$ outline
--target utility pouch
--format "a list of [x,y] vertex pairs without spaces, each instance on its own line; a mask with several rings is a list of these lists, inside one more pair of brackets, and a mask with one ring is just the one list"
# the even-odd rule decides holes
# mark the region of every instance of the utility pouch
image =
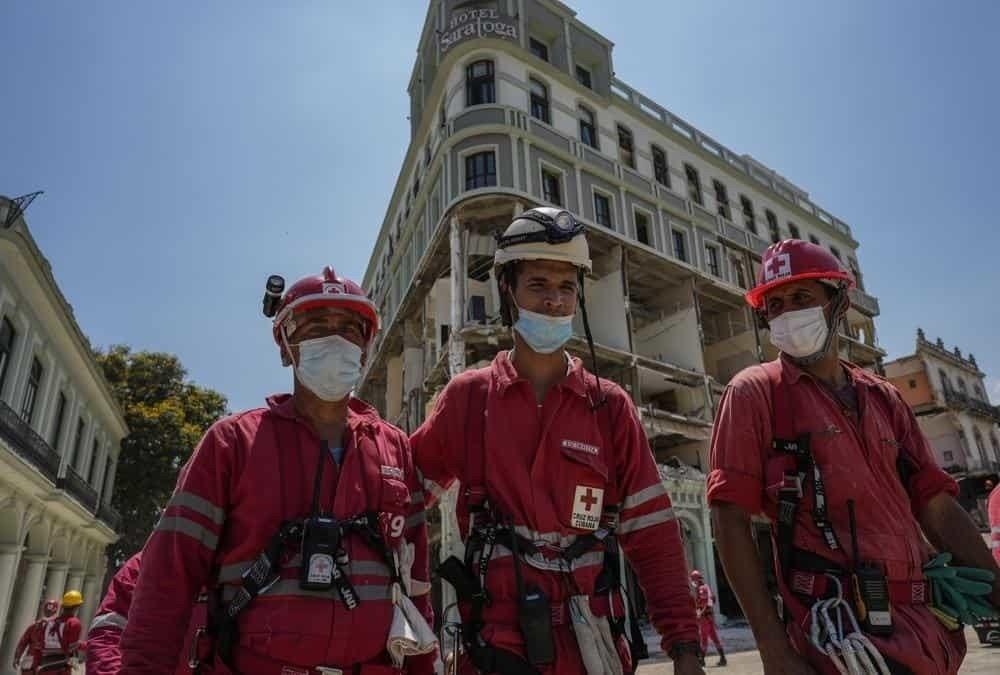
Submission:
[[464,601],[468,601],[480,593],[481,589],[479,581],[462,561],[455,556],[450,556],[436,568],[437,574],[454,587],[459,598]]
[[871,635],[882,637],[892,636],[893,626],[887,579],[879,567],[867,564],[861,564],[854,569],[851,576],[854,603],[857,617],[864,631]]
[[552,630],[552,621],[551,606],[547,598],[541,590],[533,586],[528,586],[518,604],[519,625],[524,639],[526,656],[529,663],[534,666],[548,665],[554,662],[555,657]]
[[302,561],[299,584],[303,590],[329,590],[334,586],[337,562],[336,558],[340,545],[341,526],[335,518],[323,516],[314,516],[305,521],[303,530],[301,555]]

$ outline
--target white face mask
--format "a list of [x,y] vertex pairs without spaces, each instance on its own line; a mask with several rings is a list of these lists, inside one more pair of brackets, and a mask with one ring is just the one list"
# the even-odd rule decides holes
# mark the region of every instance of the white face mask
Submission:
[[804,358],[820,352],[825,344],[829,330],[823,307],[819,306],[786,312],[768,322],[770,329],[770,340],[780,351],[794,358]]
[[355,344],[338,335],[324,337],[298,342],[298,363],[295,367],[296,374],[301,383],[321,399],[328,402],[339,401],[350,395],[361,376],[362,349]]

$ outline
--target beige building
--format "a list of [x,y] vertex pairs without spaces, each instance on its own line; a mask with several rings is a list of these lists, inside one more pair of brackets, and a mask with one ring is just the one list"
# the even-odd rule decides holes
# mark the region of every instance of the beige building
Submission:
[[[573,211],[586,225],[595,269],[585,282],[601,375],[617,382],[632,395],[686,534],[689,559],[716,586],[716,563],[704,493],[704,477],[715,405],[727,381],[742,368],[775,354],[742,299],[770,242],[789,237],[809,239],[831,250],[862,282],[842,331],[844,356],[873,367],[884,354],[874,339],[878,301],[865,292],[856,254],[858,244],[849,226],[815,203],[806,191],[751,156],[733,150],[616,78],[611,41],[580,21],[570,7],[553,0],[505,0],[477,3],[432,0],[421,31],[410,86],[411,140],[363,282],[378,302],[386,326],[369,359],[361,395],[378,405],[387,418],[412,431],[424,419],[438,391],[456,372],[487,364],[498,350],[510,347],[509,332],[501,326],[492,263],[495,237],[521,209],[551,204]],[[453,546],[447,502],[440,544],[444,552]],[[580,322],[570,349],[588,360]],[[735,606],[723,594],[723,612]]]
[[0,628],[0,672],[10,672],[13,650],[23,630],[37,617],[43,599],[60,598],[64,590],[80,589],[86,599],[80,616],[87,626],[98,604],[106,565],[105,548],[115,540],[119,516],[110,506],[120,442],[128,432],[125,421],[73,315],[73,311],[54,280],[49,263],[40,252],[20,211],[12,200],[0,196]]
[[932,444],[937,462],[958,479],[961,489],[960,499],[976,518],[982,518],[983,480],[991,477],[996,484],[1000,465],[1000,408],[990,402],[985,383],[985,375],[980,369],[973,354],[964,355],[957,345],[949,351],[940,338],[933,342],[927,340],[923,330],[918,329],[914,353],[884,364],[886,375],[900,391],[907,402],[914,410],[921,429]]

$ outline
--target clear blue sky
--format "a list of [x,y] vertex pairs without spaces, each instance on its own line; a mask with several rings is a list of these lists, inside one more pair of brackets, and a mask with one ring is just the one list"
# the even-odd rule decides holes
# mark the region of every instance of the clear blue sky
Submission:
[[[99,345],[118,343],[178,353],[193,379],[228,395],[233,410],[257,405],[268,392],[288,388],[289,372],[281,369],[260,304],[264,277],[272,272],[295,278],[331,262],[344,274],[361,277],[408,143],[406,86],[427,4],[417,0],[391,2],[88,2],[6,2],[0,54],[0,194],[47,191],[28,211],[29,223],[84,331]],[[616,75],[738,152],[750,153],[809,191],[814,200],[853,226],[869,290],[880,298],[879,340],[893,358],[912,351],[916,325],[975,355],[992,380],[993,401],[1000,401],[1000,278],[996,175],[1000,165],[999,4],[988,0],[947,3],[921,1],[777,2],[568,0],[583,20],[615,42]]]

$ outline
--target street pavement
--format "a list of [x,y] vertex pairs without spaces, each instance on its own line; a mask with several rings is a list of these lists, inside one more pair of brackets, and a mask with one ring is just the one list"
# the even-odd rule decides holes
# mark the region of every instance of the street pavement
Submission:
[[[970,628],[966,628],[966,638],[969,646],[966,658],[960,670],[960,675],[997,675],[1000,671],[1000,648],[981,646],[975,632]],[[757,650],[752,649],[731,654],[727,652],[728,667],[722,668],[714,666],[718,659],[714,654],[710,654],[706,661],[706,673],[710,675],[763,675],[764,671]],[[668,675],[674,673],[670,660],[662,656],[644,662],[638,671],[639,675]],[[726,635],[721,637],[726,643]],[[727,634],[731,631],[721,631]]]

